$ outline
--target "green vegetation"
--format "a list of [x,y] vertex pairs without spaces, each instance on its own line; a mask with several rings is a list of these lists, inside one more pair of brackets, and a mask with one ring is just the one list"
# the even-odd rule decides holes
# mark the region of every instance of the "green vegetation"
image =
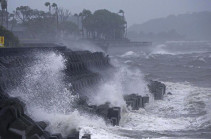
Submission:
[[[64,38],[72,37],[76,37],[85,39],[104,40],[124,40],[126,35],[127,22],[126,24],[123,10],[121,10],[117,13],[113,13],[105,9],[95,11],[94,13],[88,10],[84,9],[81,13],[72,15],[70,11],[62,8],[58,8],[58,5],[55,3],[46,2],[43,4],[47,7],[47,12],[35,9],[32,9],[28,6],[23,6],[17,7],[13,13],[8,13],[8,21],[9,25],[8,29],[12,31],[22,40],[41,40],[50,41],[58,39],[60,37],[66,37]],[[3,1],[5,0],[0,0],[2,3],[1,5],[4,6]]]
[[14,35],[14,34],[6,29],[2,26],[0,26],[0,36],[4,36],[5,38],[5,46],[8,47],[18,46],[19,45],[19,41],[17,37],[15,36]]
[[[50,3],[46,2],[45,5],[49,8],[49,12],[40,11],[35,9],[35,10],[27,6],[21,6],[16,8],[15,16],[18,23],[23,26],[26,27],[28,32],[30,32],[31,35],[37,37],[35,38],[42,39],[40,38],[46,39],[46,37],[53,39],[60,33],[64,33],[67,35],[78,34],[79,32],[77,25],[72,22],[67,20],[70,16],[69,11],[65,13],[63,12],[66,10],[62,9],[58,9],[57,5],[54,2],[52,5]],[[53,7],[53,9],[51,9],[51,5]]]
[[113,13],[107,10],[103,9],[104,10],[98,10],[93,13],[93,14],[88,10],[84,10],[82,13],[82,17],[83,15],[82,21],[83,25],[86,30],[87,37],[90,38],[95,39],[114,40],[119,40],[124,38],[125,30],[125,26],[126,22],[123,16],[121,16],[115,13]]

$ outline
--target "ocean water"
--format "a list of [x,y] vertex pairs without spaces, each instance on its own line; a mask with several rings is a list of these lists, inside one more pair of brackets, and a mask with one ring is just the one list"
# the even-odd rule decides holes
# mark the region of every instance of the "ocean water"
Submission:
[[[76,128],[80,130],[80,134],[89,133],[92,135],[92,139],[130,139],[153,138],[167,139],[180,138],[188,139],[191,138],[211,138],[211,46],[210,42],[168,42],[147,48],[115,48],[107,52],[111,58],[111,63],[116,69],[110,79],[98,87],[95,95],[91,97],[94,104],[100,104],[109,101],[114,106],[120,106],[122,109],[122,117],[120,122],[120,126],[113,126],[106,124],[102,118],[85,113],[72,107],[77,96],[74,96],[68,88],[71,84],[64,82],[65,59],[62,55],[54,53],[40,54],[35,54],[37,60],[29,68],[25,69],[26,73],[22,80],[22,84],[16,88],[10,90],[9,94],[13,96],[18,96],[27,104],[27,112],[34,119],[38,121],[42,120],[50,122],[47,130],[53,133],[62,133],[63,136],[67,136],[72,130]],[[150,95],[150,102],[145,109],[134,111],[126,107],[123,97],[124,94],[131,94]],[[167,92],[171,92],[173,95],[165,95],[163,100],[158,101],[154,101],[146,86],[147,84],[146,79],[152,79],[161,81],[165,83],[167,87]]]
[[134,138],[186,138],[211,138],[211,46],[210,42],[166,42],[166,43],[157,45],[148,49],[144,48],[139,50],[135,49],[126,50],[123,54],[117,52],[115,58],[116,58],[123,63],[132,67],[140,69],[146,79],[152,79],[164,82],[167,87],[167,92],[171,92],[173,95],[166,95],[162,101],[151,101],[147,107],[143,110],[135,111],[127,113],[122,126],[124,129],[120,130],[120,133],[127,137]]

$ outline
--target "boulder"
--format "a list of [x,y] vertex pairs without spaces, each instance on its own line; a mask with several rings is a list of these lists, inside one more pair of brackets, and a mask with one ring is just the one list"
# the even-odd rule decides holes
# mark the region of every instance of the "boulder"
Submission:
[[124,96],[124,100],[125,100],[128,107],[129,105],[132,109],[133,110],[137,110],[142,107],[144,107],[143,103],[142,102],[142,96],[135,94],[129,94],[131,95],[126,95]]
[[172,95],[172,93],[170,92],[168,92],[167,95]]
[[119,124],[121,117],[121,108],[119,107],[111,107],[113,108],[109,108],[108,111],[107,117],[110,121],[113,126],[119,126]]
[[166,92],[166,88],[165,84],[162,83],[157,81],[150,81],[148,85],[149,91],[154,95],[154,99],[157,100],[162,100],[164,95]]
[[84,134],[82,137],[82,139],[91,139],[91,135],[89,134]]

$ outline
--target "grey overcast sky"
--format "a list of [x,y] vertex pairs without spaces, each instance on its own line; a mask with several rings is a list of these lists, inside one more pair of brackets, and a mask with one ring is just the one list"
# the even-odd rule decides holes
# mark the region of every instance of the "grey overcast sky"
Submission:
[[44,5],[45,2],[48,1],[52,3],[54,2],[57,3],[59,7],[63,7],[70,10],[72,14],[77,13],[78,13],[84,9],[90,9],[88,10],[94,11],[98,9],[107,9],[113,12],[118,12],[120,8],[121,9],[125,10],[125,15],[129,25],[142,23],[150,19],[155,18],[164,17],[173,14],[189,13],[203,11],[211,11],[211,0],[8,0],[8,10],[11,11],[15,10],[16,7],[22,5],[26,6],[27,5],[34,9],[37,8],[35,9],[47,10],[47,9]]

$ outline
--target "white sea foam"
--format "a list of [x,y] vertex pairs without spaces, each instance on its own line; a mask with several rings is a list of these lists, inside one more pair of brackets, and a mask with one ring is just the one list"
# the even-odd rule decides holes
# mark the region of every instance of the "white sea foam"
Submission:
[[156,47],[152,50],[151,54],[167,54],[174,55],[174,53],[172,53],[166,50],[166,49],[164,48],[168,46],[164,44],[162,44],[155,46]]
[[[128,139],[130,138],[121,136],[117,131],[122,129],[127,130],[131,130],[142,131],[146,130],[155,131],[163,131],[167,130],[171,131],[195,129],[205,128],[211,125],[211,112],[210,108],[211,104],[211,88],[202,88],[193,86],[187,83],[172,83],[166,82],[167,88],[167,92],[171,92],[173,95],[164,96],[164,100],[160,101],[153,101],[151,96],[150,98],[150,102],[146,107],[146,109],[141,109],[138,111],[123,111],[120,123],[120,127],[113,127],[106,125],[103,119],[96,116],[91,116],[73,109],[72,109],[71,105],[74,101],[75,96],[72,95],[70,91],[66,88],[66,84],[63,80],[63,71],[65,68],[65,60],[61,55],[54,53],[43,54],[37,55],[37,62],[30,67],[23,79],[22,85],[10,92],[10,95],[21,97],[27,105],[29,114],[37,121],[44,120],[50,123],[48,130],[54,133],[62,133],[65,137],[75,128],[80,129],[81,135],[84,133],[91,133],[93,139]],[[146,84],[143,79],[143,75],[139,69],[116,63],[113,63],[117,69],[112,79],[99,86],[100,90],[96,92],[96,96],[92,96],[93,100],[97,105],[109,101],[112,105],[124,107],[125,103],[123,99],[123,94],[128,94],[137,93],[144,96],[147,93]]]
[[[211,89],[207,88],[203,88],[195,87],[189,84],[185,83],[166,83],[167,87],[167,92],[170,92],[174,95],[165,96],[164,100],[151,102],[147,105],[146,110],[140,110],[135,112],[125,113],[122,118],[121,125],[125,128],[131,128],[134,130],[140,130],[159,131],[163,131],[167,130],[168,131],[187,130],[191,129],[194,130],[210,126],[211,119],[210,116],[210,109],[208,106],[210,106],[211,93]],[[199,106],[203,102],[206,106],[205,108]],[[206,111],[206,114],[200,115],[202,111]]]
[[125,107],[125,102],[123,96],[129,94],[138,94],[143,96],[147,94],[148,93],[147,84],[144,80],[144,79],[143,75],[139,69],[133,67],[133,68],[127,65],[120,65],[116,60],[112,61],[114,66],[115,66],[116,70],[112,73],[112,77],[106,80],[101,84],[97,87],[97,90],[95,90],[94,94],[89,97],[89,98],[93,103],[98,105],[103,104],[104,104],[107,102],[109,102],[112,106],[116,106]]
[[166,41],[168,42],[154,46],[154,48],[152,50],[151,54],[159,54],[166,55],[164,54],[171,55],[176,55],[187,54],[200,53],[204,53],[210,51],[211,51],[210,48],[211,45],[207,42],[201,41],[172,41],[170,42]]
[[125,58],[131,58],[138,57],[140,56],[136,53],[132,51],[129,51],[127,52],[120,56],[120,57]]

